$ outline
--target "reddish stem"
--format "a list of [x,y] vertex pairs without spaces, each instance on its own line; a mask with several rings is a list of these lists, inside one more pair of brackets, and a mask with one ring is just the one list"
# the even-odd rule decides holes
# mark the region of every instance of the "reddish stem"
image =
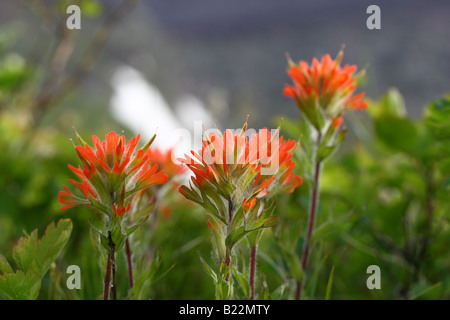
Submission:
[[[304,245],[302,260],[302,268],[304,273],[305,273],[308,261],[310,248],[310,239],[313,232],[315,223],[317,210],[317,206],[319,195],[318,191],[319,189],[320,176],[321,166],[321,161],[316,160],[315,166],[314,179],[314,187],[312,191],[311,202],[309,217],[308,227]],[[300,300],[301,298],[302,285],[303,285],[302,281],[297,281],[296,300]],[[321,144],[322,140],[322,135],[320,130],[318,130],[317,142],[316,149],[316,153],[319,148]],[[316,155],[317,158],[317,152]]]
[[256,264],[257,248],[257,244],[255,244],[255,246],[251,248],[251,255],[250,274],[250,279],[251,295],[250,300],[254,300],[255,282],[255,274]]
[[132,261],[131,251],[129,239],[128,237],[126,240],[126,248],[127,260],[128,268],[129,280],[130,288],[133,288],[134,284],[133,268]]
[[[104,300],[109,300],[110,289],[111,289],[113,301],[117,299],[117,292],[116,288],[117,284],[116,274],[115,251],[115,245],[112,239],[111,234],[112,233],[108,232],[108,238],[110,250],[108,254],[107,264],[105,277],[104,284]],[[111,273],[112,275],[112,287],[111,284]]]
[[107,265],[106,269],[106,273],[104,283],[104,300],[109,300],[109,296],[111,277],[111,266],[112,268],[111,254],[108,254]]
[[[229,255],[228,250],[227,251],[225,259],[225,263],[228,268],[230,265],[230,261],[231,263]],[[228,282],[230,274],[231,273],[227,273],[227,275],[225,281]]]

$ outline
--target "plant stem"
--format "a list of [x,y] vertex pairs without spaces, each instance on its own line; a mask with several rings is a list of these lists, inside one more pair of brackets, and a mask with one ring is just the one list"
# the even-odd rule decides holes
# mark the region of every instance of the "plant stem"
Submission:
[[[110,250],[108,254],[107,264],[105,277],[104,284],[104,300],[109,300],[109,292],[111,289],[113,301],[117,299],[117,294],[116,290],[117,282],[116,275],[115,252],[115,245],[112,239],[111,234],[112,233],[108,232],[108,238]],[[111,284],[111,272],[112,274],[112,287]]]
[[108,254],[107,266],[105,278],[104,283],[104,300],[109,300],[109,295],[111,276],[111,261],[110,254]]
[[111,255],[112,275],[112,284],[111,288],[112,294],[112,298],[113,300],[117,300],[117,281],[116,272],[115,253],[115,245],[110,236],[110,245]]
[[104,283],[104,300],[109,300],[109,296],[111,277],[111,270],[112,264],[111,253],[108,254],[108,255],[106,271]]
[[[316,157],[314,171],[314,185],[311,196],[310,208],[308,225],[307,233],[305,238],[304,245],[302,260],[302,268],[304,273],[305,273],[308,261],[310,248],[310,239],[313,232],[316,218],[318,199],[319,201],[319,185],[320,181],[321,161],[317,159],[317,152],[321,144],[322,140],[322,134],[320,130],[317,130]],[[301,300],[301,295],[303,281],[297,281],[296,300]]]
[[130,288],[133,288],[134,284],[133,268],[132,261],[131,250],[129,240],[129,238],[127,238],[126,241],[126,248],[127,260],[128,268],[129,280]]
[[250,300],[254,300],[255,282],[255,274],[256,264],[257,248],[257,244],[255,244],[251,249],[251,255],[250,274],[250,281],[251,293]]
[[[231,224],[233,217],[233,204],[231,199],[229,199],[228,202],[228,211],[229,219],[227,229],[227,236],[229,235],[230,231]],[[230,253],[227,247],[226,250],[226,252],[225,263],[228,268],[230,265],[230,255],[231,251]],[[231,273],[228,273],[225,280],[228,282],[230,274]]]

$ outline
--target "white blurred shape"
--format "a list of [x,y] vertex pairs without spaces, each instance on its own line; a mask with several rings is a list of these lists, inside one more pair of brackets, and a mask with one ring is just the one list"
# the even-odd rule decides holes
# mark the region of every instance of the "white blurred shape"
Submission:
[[110,104],[113,117],[119,122],[130,128],[136,134],[140,133],[143,141],[148,141],[156,132],[157,136],[154,142],[154,146],[164,149],[168,149],[177,143],[172,133],[181,127],[181,125],[158,89],[149,83],[140,72],[128,66],[120,66],[114,73],[111,80],[111,84],[114,89],[114,93],[111,99]]
[[205,107],[202,101],[192,95],[185,94],[178,101],[175,108],[178,118],[183,122],[184,126],[191,129],[195,121],[201,121],[205,128],[208,128],[215,125],[211,114]]

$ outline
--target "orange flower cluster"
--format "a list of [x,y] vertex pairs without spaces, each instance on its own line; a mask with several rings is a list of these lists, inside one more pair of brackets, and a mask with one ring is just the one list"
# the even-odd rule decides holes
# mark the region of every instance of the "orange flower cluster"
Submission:
[[78,136],[81,145],[76,146],[75,149],[82,163],[82,167],[68,166],[82,182],[70,179],[69,182],[78,188],[83,194],[83,198],[74,195],[68,188],[64,186],[65,191],[60,191],[58,199],[64,205],[61,210],[82,205],[94,207],[109,215],[115,215],[120,218],[130,209],[132,195],[150,186],[167,182],[168,176],[163,172],[158,170],[158,165],[153,163],[149,149],[154,138],[150,140],[145,147],[135,152],[140,136],[136,136],[127,143],[125,137],[110,131],[106,136],[105,140],[101,141],[93,135],[94,148],[90,146]]
[[367,102],[362,99],[365,93],[362,92],[355,94],[358,81],[364,76],[365,70],[355,75],[358,66],[348,64],[343,67],[340,66],[343,56],[342,49],[334,61],[329,54],[324,55],[321,60],[313,58],[311,65],[304,61],[300,61],[298,65],[289,60],[290,66],[287,73],[292,80],[292,85],[286,84],[283,92],[285,96],[294,98],[300,110],[306,114],[316,127],[320,126],[320,115],[314,114],[323,109],[333,122],[333,126],[338,126],[342,121],[341,116],[346,109],[354,110],[358,110],[367,108]]
[[194,174],[191,179],[190,187],[181,186],[179,190],[186,198],[198,202],[200,198],[192,185],[193,183],[202,193],[212,189],[226,199],[240,204],[245,200],[252,204],[252,198],[260,198],[272,193],[282,192],[287,193],[291,192],[303,182],[300,176],[293,177],[294,163],[291,158],[296,145],[296,141],[290,140],[285,141],[279,135],[279,129],[274,133],[265,128],[254,134],[249,138],[245,135],[247,123],[241,132],[233,134],[231,130],[226,130],[223,134],[212,132],[202,141],[203,145],[201,151],[197,152],[191,151],[191,155],[187,155],[179,161],[185,164]]

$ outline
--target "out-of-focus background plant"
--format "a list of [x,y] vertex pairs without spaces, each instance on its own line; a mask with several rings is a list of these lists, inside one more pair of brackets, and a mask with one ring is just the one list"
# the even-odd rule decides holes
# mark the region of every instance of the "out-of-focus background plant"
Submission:
[[[70,140],[74,125],[83,137],[124,130],[128,139],[140,132],[147,140],[157,130],[156,145],[167,149],[173,146],[172,130],[184,127],[192,132],[194,120],[202,120],[206,127],[237,128],[249,113],[249,127],[277,127],[282,116],[281,134],[295,140],[302,135],[301,146],[296,153],[296,171],[305,181],[293,194],[280,196],[277,208],[280,224],[262,236],[257,267],[264,275],[257,293],[258,298],[293,299],[298,265],[295,255],[280,253],[280,244],[290,252],[300,256],[307,219],[311,167],[308,127],[291,101],[282,96],[283,84],[287,82],[285,52],[304,61],[336,50],[346,43],[345,61],[369,66],[363,89],[371,100],[367,111],[347,116],[348,138],[331,160],[324,164],[321,186],[321,199],[312,246],[305,291],[307,299],[399,299],[450,298],[449,215],[450,103],[448,99],[450,66],[449,20],[450,6],[446,1],[400,1],[382,4],[382,29],[370,31],[365,26],[369,1],[316,1],[289,1],[281,4],[268,0],[201,1],[194,5],[181,0],[163,1],[136,1],[131,0],[27,1],[2,1],[0,9],[0,251],[12,268],[1,272],[28,269],[12,256],[20,237],[37,229],[41,239],[48,224],[68,217],[74,222],[70,238],[48,271],[41,273],[39,290],[31,293],[41,299],[97,299],[101,297],[103,275],[92,253],[88,220],[96,217],[84,207],[62,212],[56,196],[71,174],[66,165],[76,160]],[[148,258],[140,272],[151,269],[143,298],[164,299],[213,299],[215,288],[204,272],[198,253],[207,260],[211,255],[210,236],[203,210],[187,201],[172,187],[164,191],[147,226]],[[80,4],[82,15],[81,30],[67,30],[66,9],[69,4]],[[81,266],[82,290],[68,290],[65,284],[69,264]],[[368,265],[377,265],[381,268],[382,290],[369,290],[366,286]],[[116,259],[123,276],[118,278],[118,297],[128,297],[127,265],[125,254]],[[333,269],[332,285],[326,289]]]

